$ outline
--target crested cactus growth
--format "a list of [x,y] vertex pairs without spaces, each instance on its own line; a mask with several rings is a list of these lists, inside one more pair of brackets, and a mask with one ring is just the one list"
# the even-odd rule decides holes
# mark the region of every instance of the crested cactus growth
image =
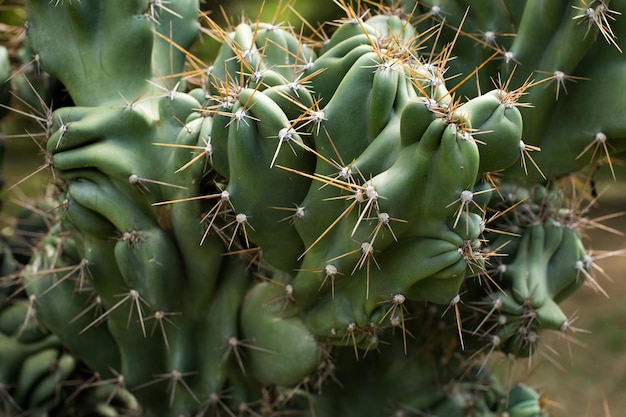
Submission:
[[[600,154],[610,146],[620,150],[624,124],[606,110],[624,107],[619,101],[602,100],[595,83],[605,62],[618,69],[624,62],[610,21],[625,9],[623,2],[523,2],[466,8],[465,1],[407,4],[408,13],[381,4],[372,10],[336,1],[345,14],[327,40],[308,39],[284,24],[243,21],[233,28],[221,28],[204,14],[197,23],[197,0],[169,2],[138,0],[57,1],[27,0],[28,38],[39,64],[66,87],[74,105],[53,110],[44,124],[46,152],[58,191],[58,220],[20,277],[42,325],[102,378],[93,384],[132,391],[148,416],[280,415],[292,413],[315,416],[345,415],[524,416],[547,415],[539,394],[527,386],[502,387],[486,368],[486,361],[495,350],[523,358],[535,354],[543,330],[569,332],[572,322],[557,304],[585,283],[600,288],[592,275],[593,259],[583,244],[585,200],[567,186],[566,176],[610,159]],[[210,66],[188,53],[202,25],[222,45]],[[578,104],[601,101],[590,118],[562,121]]]

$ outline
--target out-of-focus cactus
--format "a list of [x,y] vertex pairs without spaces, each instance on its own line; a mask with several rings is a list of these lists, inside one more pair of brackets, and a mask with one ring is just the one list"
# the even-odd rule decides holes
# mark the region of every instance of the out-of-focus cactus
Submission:
[[[374,11],[337,2],[346,14],[329,38],[317,43],[282,23],[245,22],[225,29],[203,15],[204,31],[222,45],[210,67],[186,52],[200,33],[196,1],[117,0],[67,1],[27,0],[28,38],[40,66],[64,84],[75,105],[56,109],[45,127],[46,149],[58,190],[58,220],[21,276],[40,322],[101,378],[92,385],[131,390],[148,416],[277,415],[295,412],[315,416],[339,415],[532,416],[544,414],[541,397],[529,386],[502,387],[487,371],[485,362],[495,350],[523,358],[535,354],[543,330],[568,332],[573,324],[557,304],[584,283],[598,287],[591,273],[593,259],[582,244],[585,200],[564,186],[565,176],[609,159],[599,157],[610,146],[620,150],[624,124],[606,110],[624,108],[620,100],[604,100],[597,85],[601,65],[611,62],[616,72],[624,63],[611,24],[623,2],[517,2],[472,6],[460,1],[407,5],[408,13],[381,5]],[[602,101],[583,117],[577,105]],[[574,112],[580,115],[571,124],[562,116]]]
[[0,400],[0,416],[65,416],[69,415],[113,417],[134,412],[138,416],[139,405],[131,394],[126,390],[111,391],[110,386],[92,384],[90,371],[83,366],[75,356],[66,350],[58,336],[50,333],[37,320],[36,308],[32,298],[28,299],[12,296],[10,300],[4,300],[0,308]]
[[107,385],[92,384],[93,371],[85,367],[78,358],[67,350],[58,336],[50,332],[39,322],[35,297],[27,295],[23,287],[17,286],[23,264],[29,262],[32,251],[28,244],[29,239],[35,240],[47,232],[46,218],[39,214],[45,210],[38,211],[32,207],[25,209],[3,229],[0,241],[0,324],[0,416],[24,416],[86,416],[113,417],[138,415],[139,405],[130,392],[124,389],[113,390]]

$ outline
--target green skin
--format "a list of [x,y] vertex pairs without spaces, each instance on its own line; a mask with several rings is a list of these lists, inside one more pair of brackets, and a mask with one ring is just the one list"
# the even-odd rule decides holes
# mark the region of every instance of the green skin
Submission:
[[[416,46],[418,30],[394,16],[377,16],[362,24],[342,24],[318,56],[290,33],[266,24],[239,24],[232,34],[220,33],[223,45],[208,76],[208,91],[177,92],[173,88],[183,67],[184,55],[152,31],[168,36],[171,23],[174,44],[186,49],[197,34],[196,1],[170,5],[181,18],[162,9],[157,20],[138,16],[150,11],[147,1],[54,4],[28,1],[29,35],[44,69],[62,79],[77,106],[55,111],[47,148],[62,184],[59,217],[70,238],[49,235],[49,252],[57,242],[66,248],[61,259],[65,265],[86,263],[90,292],[73,297],[74,283],[68,280],[46,292],[58,276],[47,274],[41,280],[32,269],[24,276],[45,312],[62,299],[69,307],[48,316],[46,325],[102,375],[112,377],[118,371],[151,416],[176,416],[253,404],[263,395],[285,398],[257,407],[307,409],[318,401],[321,415],[347,407],[348,402],[331,392],[309,402],[302,388],[325,371],[331,349],[352,394],[365,371],[344,356],[380,350],[372,359],[391,388],[379,392],[398,399],[413,377],[384,372],[406,363],[407,373],[420,375],[426,365],[393,358],[417,348],[431,353],[469,358],[486,335],[468,335],[467,353],[458,348],[457,327],[444,322],[447,331],[440,333],[437,320],[409,320],[424,313],[424,303],[457,306],[459,293],[467,303],[486,299],[485,288],[474,288],[466,276],[488,263],[480,252],[489,198],[478,196],[488,182],[482,175],[505,169],[505,179],[518,179],[523,116],[525,141],[545,122],[543,116],[526,116],[497,90],[480,95],[474,90],[458,105],[449,89],[424,62],[392,62],[378,47],[397,53]],[[571,260],[583,260],[579,235],[553,225],[531,227],[507,248],[510,260],[502,279],[502,312],[512,318],[498,333],[518,355],[526,346],[516,341],[525,302],[538,312],[542,327],[559,328],[565,317],[555,303],[575,289]],[[477,394],[458,363],[452,361],[434,376],[427,372],[420,382],[461,379],[457,385],[419,393],[406,402],[441,416],[503,412],[494,400],[504,395],[498,388]],[[533,34],[532,17],[540,2],[528,2],[526,10],[479,9],[473,28],[508,14],[520,22],[521,35],[509,46],[526,61],[540,61],[544,55],[519,39]],[[486,51],[467,47],[456,68],[475,67]],[[548,26],[553,41],[582,28],[568,21]],[[81,314],[97,293],[106,311],[95,318]],[[513,403],[514,416],[539,406],[536,397]],[[543,107],[551,93],[535,87],[536,102]],[[390,347],[378,344],[378,332],[389,328]],[[563,60],[585,59],[585,51],[568,50]],[[450,1],[446,12],[463,9],[461,2]],[[41,264],[57,265],[42,252]],[[557,282],[546,278],[565,268]],[[93,354],[106,346],[106,360]],[[324,69],[304,85],[299,80]],[[165,90],[147,81],[160,78]],[[352,167],[351,176],[339,176],[345,167]],[[59,40],[77,47],[58,49]],[[285,222],[287,209],[298,215]],[[371,242],[374,252],[361,253]],[[329,264],[339,272],[330,278]],[[110,30],[122,24],[128,31]]]
[[517,197],[525,201],[508,214],[511,218],[501,220],[504,225],[512,219],[527,217],[526,224],[521,224],[517,232],[519,236],[503,236],[493,239],[493,246],[502,245],[502,254],[501,265],[492,275],[502,290],[489,296],[490,303],[501,303],[494,311],[493,321],[505,317],[507,321],[499,324],[494,331],[483,334],[484,337],[498,336],[501,349],[505,352],[524,357],[532,354],[538,348],[534,338],[543,328],[555,331],[567,331],[571,323],[558,304],[582,285],[588,279],[591,266],[588,262],[581,235],[568,221],[569,212],[560,208],[564,202],[552,191],[539,186],[529,192],[521,189]]
[[[171,152],[152,143],[174,143],[180,130],[180,123],[193,109],[202,107],[192,96],[178,95],[128,104],[143,95],[161,94],[159,88],[145,82],[155,75],[162,76],[181,67],[184,57],[180,51],[174,50],[174,62],[169,61],[170,44],[153,33],[149,20],[135,18],[146,10],[142,2],[125,3],[126,9],[116,9],[112,2],[104,2],[95,10],[83,5],[65,5],[56,7],[45,2],[29,2],[28,8],[33,46],[42,52],[41,61],[47,70],[63,79],[78,107],[59,110],[54,117],[57,126],[62,126],[48,142],[49,151],[54,154],[55,167],[61,178],[69,182],[66,191],[69,205],[66,213],[62,213],[67,228],[74,230],[79,251],[69,262],[83,260],[88,263],[90,280],[109,312],[95,321],[87,315],[67,326],[88,304],[86,297],[72,297],[74,309],[63,310],[63,318],[50,318],[48,325],[60,332],[66,326],[66,343],[87,358],[93,358],[91,365],[106,378],[113,371],[122,373],[128,387],[146,386],[136,392],[151,412],[186,409],[195,395],[209,395],[191,383],[193,396],[179,383],[174,386],[171,396],[163,396],[163,384],[154,376],[174,371],[185,373],[196,354],[182,355],[188,348],[190,338],[199,336],[198,328],[206,328],[207,311],[197,305],[213,298],[214,286],[208,285],[207,278],[219,275],[221,248],[211,244],[180,255],[176,236],[167,230],[170,224],[177,224],[179,233],[189,229],[188,224],[199,224],[197,214],[190,218],[179,208],[171,212],[165,207],[153,207],[152,203],[180,198],[176,182],[184,178],[168,172],[169,179],[160,175],[162,167],[171,164]],[[83,43],[72,51],[101,51],[98,41],[116,47],[103,54],[116,54],[103,62],[84,56],[47,55],[55,49],[45,27],[51,12],[74,33],[55,33],[55,42],[66,36]],[[173,42],[182,45],[188,44],[197,34],[196,14],[197,3],[191,1],[178,3],[175,11],[181,18],[162,12],[159,30],[169,28],[170,18],[175,35]],[[90,18],[118,20],[129,19],[128,31],[106,31],[117,25],[103,25],[103,32],[95,36]],[[154,327],[157,331],[150,333],[150,317],[158,312],[174,315]],[[199,272],[198,259],[218,261],[187,279],[184,271]],[[96,67],[79,74],[74,73],[80,62]],[[110,62],[129,63],[128,67],[116,66],[113,73],[105,66]],[[194,302],[183,305],[181,300],[194,298],[181,294],[183,290],[196,295]],[[43,288],[39,291],[43,301],[56,299],[53,292],[43,295]],[[124,36],[130,36],[141,48],[141,54],[137,54],[135,44],[126,42]],[[108,355],[97,359],[94,355],[103,345]],[[186,323],[174,324],[179,313],[189,318]],[[102,337],[74,336],[82,331]],[[133,240],[116,241],[126,232]],[[155,164],[149,167],[142,161],[147,157]],[[199,242],[202,234],[197,228],[193,233]],[[139,178],[138,182],[128,182],[133,174]],[[188,285],[180,285],[174,277],[185,281]],[[105,228],[101,228],[91,223],[94,219]],[[209,384],[201,384],[204,390],[212,389]],[[140,298],[129,298],[134,290]],[[82,16],[82,20],[73,20],[76,15]],[[62,290],[62,285],[54,289],[57,293]],[[187,242],[188,236],[177,237]],[[111,259],[119,266],[112,268]],[[160,183],[149,182],[157,177]],[[193,145],[200,141],[196,135]],[[183,242],[182,248],[192,246]],[[183,263],[191,259],[189,267]],[[92,91],[97,86],[103,91]]]
[[63,344],[59,335],[49,333],[35,315],[35,311],[39,306],[38,301],[21,299],[14,294],[10,304],[3,305],[0,311],[0,384],[3,391],[0,408],[5,414],[16,415],[26,409],[30,415],[45,415],[63,407],[59,389],[61,383],[70,379],[77,367],[76,358],[68,353],[63,353]]
[[[623,124],[616,116],[623,113],[625,101],[621,94],[601,94],[604,81],[609,79],[616,92],[624,82],[623,71],[624,62],[623,55],[613,43],[624,37],[624,27],[617,14],[608,11],[605,16],[614,36],[604,39],[598,26],[584,17],[587,8],[596,8],[602,4],[611,11],[623,11],[626,4],[623,0],[596,2],[583,2],[576,0],[509,2],[495,2],[488,7],[478,7],[465,0],[446,1],[430,0],[420,3],[413,18],[418,20],[435,5],[440,8],[440,16],[444,16],[449,27],[444,36],[454,37],[453,31],[459,24],[466,8],[471,5],[462,30],[473,37],[460,37],[455,50],[456,59],[449,62],[449,74],[468,74],[495,52],[499,55],[479,71],[479,84],[482,89],[492,86],[492,79],[507,82],[510,90],[521,87],[528,80],[545,82],[530,89],[520,100],[533,106],[521,109],[524,120],[524,141],[543,150],[532,155],[546,177],[551,178],[563,176],[590,166],[606,155],[601,143],[595,154],[586,147],[593,146],[596,133],[603,132],[608,138],[609,151],[616,154],[624,149],[623,139],[626,135]],[[537,182],[542,180],[542,175],[530,166],[527,174],[516,165],[507,171],[507,176],[513,181]],[[476,95],[476,83],[467,82],[460,89],[461,94],[471,97]],[[496,34],[495,43],[487,43],[483,36],[487,31]],[[563,80],[554,79],[554,71],[561,71],[565,76]],[[513,54],[508,63],[503,56],[503,50]],[[433,19],[427,19],[419,28],[425,28]],[[415,2],[407,0],[407,8],[412,9]],[[580,105],[592,101],[595,105]],[[514,37],[502,35],[516,33]]]
[[[163,10],[152,18],[158,19],[157,33],[153,33],[150,19],[143,14],[150,12],[147,1],[134,0],[120,4],[100,0],[96,3],[82,4],[66,2],[56,7],[44,1],[34,0],[26,3],[29,23],[29,37],[33,48],[39,55],[40,61],[47,71],[62,81],[77,105],[82,106],[122,103],[124,99],[131,102],[139,97],[154,94],[159,89],[147,88],[145,80],[170,74],[171,69],[181,68],[185,58],[184,54],[159,35],[169,39],[170,28],[173,35],[172,44],[181,46],[190,44],[197,35],[196,13],[199,5],[195,0],[179,1],[173,11],[182,18]],[[171,85],[176,84],[176,78],[171,78]],[[122,32],[117,24],[125,28]],[[100,28],[94,32],[94,26]]]

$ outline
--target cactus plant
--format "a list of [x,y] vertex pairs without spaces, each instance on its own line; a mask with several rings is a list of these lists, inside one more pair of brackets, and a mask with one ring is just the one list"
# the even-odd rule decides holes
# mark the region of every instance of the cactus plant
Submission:
[[[584,283],[600,288],[592,275],[593,259],[583,245],[586,196],[569,183],[579,173],[590,178],[597,163],[611,163],[608,148],[622,149],[623,123],[613,115],[625,105],[618,100],[601,100],[599,84],[608,64],[614,83],[621,83],[620,27],[611,24],[625,8],[622,1],[501,2],[475,6],[461,0],[392,6],[337,3],[345,15],[328,38],[310,40],[286,24],[245,20],[233,27],[222,27],[198,10],[198,1],[123,0],[66,1],[26,0],[28,40],[40,66],[63,84],[74,103],[54,110],[44,124],[45,145],[58,193],[58,220],[20,276],[42,324],[72,352],[100,375],[100,383],[131,390],[148,416],[279,415],[294,413],[315,416],[338,415],[533,416],[546,414],[540,396],[529,386],[504,387],[485,369],[488,358],[495,350],[517,357],[532,357],[545,330],[569,332],[574,326],[558,304]],[[199,33],[207,33],[222,46],[209,66],[188,52]],[[581,110],[581,100],[598,104]]]

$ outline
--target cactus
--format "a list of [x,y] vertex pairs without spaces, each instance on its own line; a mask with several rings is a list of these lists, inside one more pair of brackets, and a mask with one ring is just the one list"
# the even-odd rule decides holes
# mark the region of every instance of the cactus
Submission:
[[[602,100],[600,83],[607,64],[616,83],[621,83],[620,25],[610,25],[626,7],[621,1],[510,2],[468,7],[464,1],[407,3],[405,8],[336,2],[345,14],[328,39],[307,39],[285,24],[247,20],[226,29],[198,11],[198,1],[118,0],[68,1],[26,0],[28,41],[42,68],[66,87],[73,105],[55,109],[44,124],[46,157],[53,169],[58,199],[58,218],[19,277],[42,326],[100,376],[94,386],[131,391],[147,416],[278,415],[297,413],[314,416],[339,415],[527,416],[546,415],[540,395],[529,386],[503,387],[485,368],[491,354],[498,351],[518,358],[533,357],[544,331],[569,332],[575,328],[558,304],[583,284],[601,289],[591,273],[595,262],[583,243],[587,199],[578,187],[589,187],[596,164],[611,163],[608,148],[622,150],[623,122],[614,116],[624,106],[620,100]],[[207,33],[222,45],[209,66],[188,52],[199,33]],[[581,98],[598,104],[581,115]],[[568,188],[576,174],[586,180]]]
[[[115,417],[123,415],[130,416],[139,409],[139,405],[128,390],[113,391],[110,386],[91,384],[89,378],[93,378],[93,371],[88,368],[74,355],[66,349],[59,337],[43,327],[37,318],[37,307],[34,296],[28,296],[22,287],[14,285],[20,279],[22,266],[31,260],[32,250],[29,239],[36,240],[47,232],[47,217],[39,215],[52,208],[41,202],[36,209],[23,209],[10,225],[4,228],[0,244],[0,273],[2,277],[0,284],[0,416],[88,416]],[[9,95],[3,103],[9,109]],[[4,140],[0,144],[0,150],[4,151]]]

